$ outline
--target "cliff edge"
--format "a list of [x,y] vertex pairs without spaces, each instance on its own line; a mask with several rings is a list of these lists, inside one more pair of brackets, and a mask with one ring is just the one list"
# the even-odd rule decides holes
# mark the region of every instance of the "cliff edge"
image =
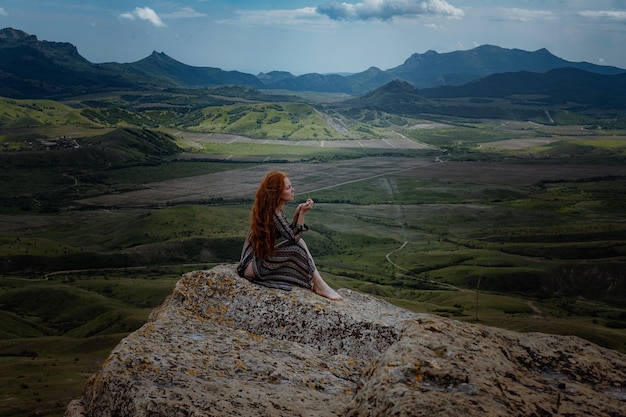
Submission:
[[67,417],[277,416],[343,416],[347,417],[416,416],[594,416],[624,416],[626,412],[626,356],[576,338],[533,333],[524,334],[409,312],[370,296],[344,289],[339,291],[345,299],[339,302],[330,301],[300,287],[288,292],[258,286],[238,277],[233,264],[185,274],[165,302],[153,312],[145,325],[121,341],[97,373],[85,385],[82,398],[68,404]]

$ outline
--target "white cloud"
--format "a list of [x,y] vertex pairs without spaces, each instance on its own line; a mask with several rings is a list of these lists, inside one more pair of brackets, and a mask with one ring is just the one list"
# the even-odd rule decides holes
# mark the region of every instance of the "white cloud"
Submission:
[[398,17],[426,15],[456,18],[462,18],[464,14],[463,10],[455,7],[444,0],[364,0],[359,3],[348,3],[344,2],[340,3],[335,1],[318,6],[316,12],[325,15],[334,20],[345,20],[349,21],[366,20],[379,20],[388,21]]
[[190,7],[184,7],[179,10],[175,12],[163,15],[165,16],[163,17],[172,18],[193,18],[206,17],[207,15],[203,13],[197,11]]
[[222,20],[218,23],[234,23],[258,26],[274,26],[278,25],[297,26],[301,26],[317,24],[325,24],[317,13],[315,8],[311,7],[289,10],[284,9],[264,10],[236,10],[237,19],[233,20]]
[[2,7],[0,7],[0,16],[7,16],[9,15],[7,11]]
[[591,18],[605,18],[615,20],[626,20],[626,11],[595,11],[588,10],[579,12],[580,16]]
[[165,23],[161,19],[154,10],[148,7],[136,7],[133,12],[128,12],[120,14],[120,18],[131,20],[139,19],[148,21],[157,27],[164,27]]
[[557,18],[551,11],[514,8],[507,9],[505,8],[497,8],[503,13],[499,16],[503,20],[508,20],[521,22],[525,22],[541,20],[552,20]]

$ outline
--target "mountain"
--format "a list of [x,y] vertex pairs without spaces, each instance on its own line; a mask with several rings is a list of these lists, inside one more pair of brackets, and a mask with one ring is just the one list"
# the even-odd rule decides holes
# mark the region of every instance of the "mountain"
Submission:
[[[626,109],[626,73],[611,75],[605,75],[572,68],[561,68],[542,73],[534,73],[526,71],[494,74],[473,82],[459,86],[447,86],[423,89],[416,89],[407,81],[395,80],[361,96],[329,105],[338,109],[359,109],[376,110],[394,114],[412,115],[431,114],[454,116],[506,118],[526,120],[543,115],[546,109],[558,107],[574,111],[586,109]],[[495,99],[506,99],[495,105]]]
[[425,98],[448,98],[471,97],[504,98],[520,95],[532,96],[534,102],[549,105],[570,103],[580,106],[592,108],[626,108],[626,73],[611,75],[605,75],[574,68],[561,68],[548,71],[544,74],[524,71],[511,73],[494,74],[479,80],[459,86],[447,86],[420,90],[416,93]]
[[412,85],[405,81],[395,80],[387,84],[363,95],[359,97],[335,103],[334,106],[344,108],[379,110],[389,113],[396,114],[417,114],[423,112],[424,107],[430,105],[430,101],[420,94]]
[[541,73],[560,68],[574,68],[598,74],[611,75],[625,73],[626,70],[614,67],[597,65],[585,62],[570,62],[557,57],[545,49],[530,52],[517,49],[507,49],[490,45],[483,45],[467,51],[457,51],[441,54],[431,50],[423,54],[414,54],[401,65],[384,71],[374,67],[362,72],[345,77],[346,83],[337,82],[336,75],[309,74],[268,84],[268,88],[284,88],[299,91],[340,92],[358,95],[375,89],[395,79],[406,81],[418,89],[448,85],[461,85],[492,74],[524,71]]
[[552,55],[546,48],[531,52],[515,49],[507,49],[490,45],[483,45],[467,51],[458,51],[441,54],[431,50],[423,54],[414,54],[410,57],[400,66],[387,70],[387,72],[402,80],[406,80],[417,88],[422,88],[446,85],[460,85],[492,74],[525,71],[539,73],[544,73],[553,69],[570,67],[604,75],[622,73],[626,71],[615,67],[597,65],[584,62],[570,62]]
[[129,88],[138,81],[133,81],[116,72],[111,72],[105,69],[100,69],[82,57],[74,46],[68,43],[46,42],[38,41],[36,36],[27,34],[21,31],[9,28],[0,30],[0,73],[2,80],[0,87],[0,95],[15,98],[32,98],[47,97],[69,93],[78,93],[86,89],[93,91]]
[[257,76],[258,79],[265,84],[271,84],[275,82],[279,82],[288,79],[295,78],[295,76],[289,72],[283,71],[271,71],[267,73],[259,73]]
[[344,77],[339,75],[333,74],[326,75],[314,73],[311,73],[293,78],[286,78],[266,85],[266,88],[275,89],[284,89],[294,91],[311,91],[341,93],[349,92],[352,90],[347,79]]
[[327,92],[353,94],[362,94],[379,87],[395,79],[396,77],[375,67],[371,67],[367,70],[360,73],[344,76],[336,74],[328,74],[310,73],[299,76],[283,77],[265,77],[266,88],[273,89],[284,89],[294,91],[304,91]]
[[194,67],[180,63],[164,54],[155,52],[148,57],[135,63],[125,64],[112,63],[94,64],[82,57],[73,45],[66,43],[39,41],[36,36],[11,28],[0,29],[0,75],[3,81],[0,87],[0,96],[15,98],[49,98],[74,95],[82,93],[115,90],[148,89],[158,89],[172,87],[201,87],[240,84],[258,88],[264,86],[255,76],[234,71],[227,72],[217,68]]
[[200,87],[230,85],[243,85],[258,88],[262,88],[264,85],[259,79],[252,75],[236,71],[224,71],[218,68],[202,67],[196,67],[187,65],[175,60],[164,53],[154,51],[150,56],[134,63],[126,64],[119,64],[115,63],[101,64],[100,67],[118,71],[121,73],[129,73],[135,76],[147,79],[157,79],[183,86],[190,87]]
[[393,75],[376,67],[370,67],[369,69],[363,72],[347,76],[348,81],[352,89],[353,93],[362,94],[375,89],[382,85],[386,84],[397,78]]
[[141,89],[160,89],[174,87],[192,88],[231,85],[241,85],[261,89],[284,89],[294,91],[332,92],[359,95],[372,91],[396,79],[410,83],[414,87],[420,89],[449,85],[461,85],[478,80],[493,74],[519,72],[545,73],[558,68],[572,68],[601,75],[614,75],[626,72],[622,69],[583,62],[575,63],[558,58],[545,49],[532,52],[486,45],[465,51],[458,51],[441,54],[431,50],[423,54],[414,54],[401,65],[387,70],[372,67],[360,73],[348,75],[311,73],[298,76],[282,71],[273,71],[256,76],[236,71],[224,71],[218,68],[189,66],[156,51],[146,58],[136,62],[125,64],[113,63],[93,64],[81,56],[74,45],[66,43],[39,41],[36,36],[11,28],[0,29],[0,96],[15,98],[52,98],[99,91]]

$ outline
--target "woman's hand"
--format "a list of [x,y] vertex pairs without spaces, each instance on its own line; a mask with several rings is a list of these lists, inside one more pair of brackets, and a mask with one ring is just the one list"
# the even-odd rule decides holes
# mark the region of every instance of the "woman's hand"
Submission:
[[314,202],[313,200],[309,198],[305,202],[298,205],[296,211],[304,213],[312,209],[314,204]]

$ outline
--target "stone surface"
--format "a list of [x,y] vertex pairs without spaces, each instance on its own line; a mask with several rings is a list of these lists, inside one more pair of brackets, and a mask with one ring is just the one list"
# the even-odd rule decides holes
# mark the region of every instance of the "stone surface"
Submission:
[[184,275],[163,305],[154,310],[146,324],[119,343],[98,373],[86,383],[82,397],[68,405],[66,416],[120,417],[231,416],[344,416],[348,417],[383,416],[626,416],[626,356],[573,337],[518,333],[450,320],[431,315],[411,313],[370,296],[342,288],[343,302],[332,302],[300,287],[288,292],[258,286],[238,277],[232,264],[205,271],[198,271]]

